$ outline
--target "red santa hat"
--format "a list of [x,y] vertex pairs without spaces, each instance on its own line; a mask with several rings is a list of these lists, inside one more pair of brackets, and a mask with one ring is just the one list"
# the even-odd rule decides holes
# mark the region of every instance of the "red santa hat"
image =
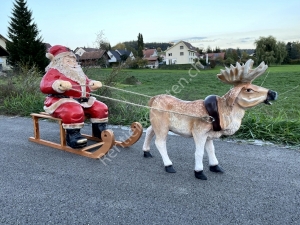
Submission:
[[52,61],[55,58],[60,58],[66,56],[71,56],[75,57],[75,54],[68,48],[64,46],[60,45],[56,45],[49,48],[48,53],[46,53],[46,57]]

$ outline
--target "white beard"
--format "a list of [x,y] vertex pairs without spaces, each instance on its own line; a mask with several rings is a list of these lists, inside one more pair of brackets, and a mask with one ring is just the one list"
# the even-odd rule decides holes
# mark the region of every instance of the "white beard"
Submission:
[[85,85],[86,83],[86,78],[87,78],[82,69],[80,65],[78,65],[75,67],[73,67],[63,64],[63,58],[59,58],[52,61],[46,68],[46,72],[50,69],[55,69],[57,70],[68,78],[74,81],[75,81],[81,85]]

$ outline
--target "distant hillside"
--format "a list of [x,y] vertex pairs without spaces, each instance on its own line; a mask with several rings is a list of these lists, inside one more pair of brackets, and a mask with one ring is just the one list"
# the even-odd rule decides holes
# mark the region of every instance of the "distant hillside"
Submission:
[[[159,47],[163,50],[161,51],[165,51],[168,47],[172,46],[172,44],[163,42],[150,42],[148,43],[144,43],[144,47],[150,49],[157,49]],[[137,41],[126,41],[128,42],[123,42],[124,45],[125,43],[126,48],[130,49],[132,48],[136,50],[137,52],[138,48]]]

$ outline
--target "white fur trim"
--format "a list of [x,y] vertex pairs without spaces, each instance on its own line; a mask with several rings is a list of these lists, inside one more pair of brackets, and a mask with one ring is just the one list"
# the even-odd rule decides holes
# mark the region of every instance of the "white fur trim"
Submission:
[[50,53],[46,53],[46,57],[52,61],[54,59],[54,55]]
[[88,102],[85,102],[81,103],[81,106],[85,108],[90,108],[94,103],[96,99],[95,97],[91,96],[90,95]]
[[46,112],[50,114],[52,114],[61,104],[65,103],[70,102],[78,104],[81,104],[75,100],[71,98],[63,98],[54,103],[50,106],[48,107],[44,106],[45,113]]
[[90,118],[90,121],[93,123],[107,123],[108,122],[108,118],[101,118],[103,119],[95,118]]
[[52,85],[53,90],[54,90],[59,93],[62,93],[65,92],[59,89],[61,82],[61,80],[56,80]]
[[67,124],[63,123],[62,125],[64,129],[81,129],[84,125],[83,121],[82,123],[77,123]]

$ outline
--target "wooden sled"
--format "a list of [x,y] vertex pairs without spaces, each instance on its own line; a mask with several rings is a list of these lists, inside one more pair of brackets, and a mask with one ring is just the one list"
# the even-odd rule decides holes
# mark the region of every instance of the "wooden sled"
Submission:
[[[105,155],[113,146],[128,147],[132,145],[137,142],[143,133],[143,129],[140,123],[136,122],[132,123],[131,128],[132,134],[129,138],[124,141],[116,141],[112,130],[106,130],[101,133],[101,139],[96,137],[92,135],[83,134],[81,135],[89,140],[96,141],[97,143],[89,145],[83,148],[78,149],[74,149],[66,145],[66,132],[62,125],[62,120],[58,118],[55,118],[46,113],[42,112],[40,113],[33,113],[31,114],[33,121],[34,137],[29,137],[29,141],[30,141],[47,146],[66,151],[72,153],[91,158],[98,159]],[[60,129],[60,143],[57,143],[41,139],[40,134],[39,123],[39,119],[50,119],[58,122]]]

